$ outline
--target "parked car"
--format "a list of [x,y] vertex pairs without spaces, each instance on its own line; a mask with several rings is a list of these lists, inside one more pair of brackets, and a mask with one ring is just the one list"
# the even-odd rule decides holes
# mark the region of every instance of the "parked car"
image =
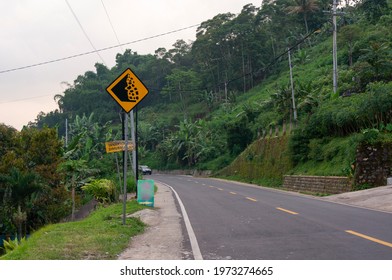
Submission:
[[144,175],[150,175],[152,174],[152,170],[146,165],[140,165],[139,167],[139,171]]

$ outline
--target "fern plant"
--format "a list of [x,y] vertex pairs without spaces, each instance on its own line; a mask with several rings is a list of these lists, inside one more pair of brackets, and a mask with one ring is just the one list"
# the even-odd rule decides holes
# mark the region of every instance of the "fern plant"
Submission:
[[20,246],[26,240],[24,236],[19,242],[16,236],[12,241],[11,237],[9,240],[4,240],[3,243],[4,249],[6,254],[14,250]]

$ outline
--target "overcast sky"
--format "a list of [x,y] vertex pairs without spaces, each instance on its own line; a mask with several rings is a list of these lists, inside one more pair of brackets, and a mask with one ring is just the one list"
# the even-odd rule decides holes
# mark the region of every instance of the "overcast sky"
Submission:
[[211,18],[220,13],[232,12],[238,15],[244,5],[251,3],[257,7],[261,6],[261,0],[112,0],[0,0],[0,73],[0,121],[19,130],[30,121],[34,121],[40,111],[47,113],[58,107],[53,98],[57,94],[61,94],[66,88],[63,82],[71,83],[80,75],[89,70],[95,70],[94,66],[96,62],[104,63],[108,68],[114,67],[116,54],[128,48],[141,54],[152,53],[161,46],[170,49],[177,39],[183,39],[188,42],[195,39],[196,27],[168,35],[101,52],[98,55],[94,53],[71,59],[16,71],[4,72],[9,70],[75,55],[118,45],[118,41],[122,44],[198,24]]

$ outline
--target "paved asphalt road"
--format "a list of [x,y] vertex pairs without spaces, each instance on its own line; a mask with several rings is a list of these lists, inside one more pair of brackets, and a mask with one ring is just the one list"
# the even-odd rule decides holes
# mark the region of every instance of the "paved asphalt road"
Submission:
[[353,260],[392,259],[392,214],[337,204],[300,195],[262,188],[249,187],[242,184],[206,178],[195,178],[188,176],[156,175],[151,178],[171,186],[178,194],[184,205],[195,233],[201,253],[204,259],[272,259],[283,260],[287,259],[306,260],[342,260],[346,259]]

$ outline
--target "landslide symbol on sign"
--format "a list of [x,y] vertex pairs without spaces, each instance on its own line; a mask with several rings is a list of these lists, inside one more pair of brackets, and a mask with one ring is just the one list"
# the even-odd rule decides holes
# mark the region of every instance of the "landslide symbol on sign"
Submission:
[[137,87],[135,86],[135,82],[133,76],[132,78],[130,74],[128,74],[128,76],[126,80],[127,86],[125,89],[127,90],[128,98],[129,101],[133,102],[137,102],[137,101],[139,98],[139,93]]
[[107,88],[107,92],[111,95],[124,110],[127,114],[148,94],[148,90],[139,78],[128,68]]

